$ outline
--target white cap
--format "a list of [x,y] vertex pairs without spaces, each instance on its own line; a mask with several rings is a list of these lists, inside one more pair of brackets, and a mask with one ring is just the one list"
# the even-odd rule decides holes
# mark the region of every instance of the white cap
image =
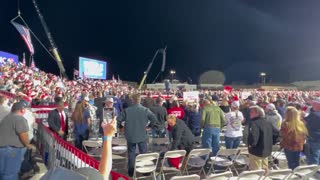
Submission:
[[266,107],[266,109],[271,110],[275,110],[276,109],[274,104],[273,103],[269,103]]
[[113,104],[114,101],[112,97],[107,97],[109,98],[106,98],[105,102],[112,102]]
[[89,101],[89,97],[85,96],[87,97],[84,97],[85,102],[86,101]]
[[232,107],[239,107],[240,106],[240,102],[238,101],[233,101],[231,104]]

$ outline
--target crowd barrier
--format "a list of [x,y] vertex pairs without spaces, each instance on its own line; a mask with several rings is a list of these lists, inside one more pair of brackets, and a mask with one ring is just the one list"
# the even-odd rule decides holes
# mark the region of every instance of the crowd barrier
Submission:
[[[36,141],[36,145],[38,150],[42,156],[44,162],[48,169],[55,167],[64,167],[68,169],[75,169],[83,167],[90,167],[94,168],[98,170],[100,162],[78,149],[74,146],[61,138],[55,133],[50,130],[46,121],[48,114],[51,110],[55,109],[55,106],[32,106],[31,109],[36,115],[36,123],[38,124],[35,137]],[[130,180],[127,176],[111,171],[110,176],[114,180]],[[11,98],[15,98],[14,94],[4,91],[0,91],[0,95],[4,95]]]

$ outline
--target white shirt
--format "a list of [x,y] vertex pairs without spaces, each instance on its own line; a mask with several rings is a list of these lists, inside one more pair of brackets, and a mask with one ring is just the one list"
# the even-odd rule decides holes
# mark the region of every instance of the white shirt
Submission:
[[[61,122],[61,114],[64,118],[64,122],[66,123],[66,116],[64,109],[62,112],[59,112],[60,120]],[[66,126],[66,125],[65,123],[65,128]],[[62,129],[62,126],[61,127]]]
[[241,124],[244,119],[242,112],[238,111],[236,112],[230,112],[225,114],[225,115],[227,122],[227,129],[225,135],[225,136],[230,137],[239,137],[243,136],[243,132],[242,124]]
[[27,108],[26,112],[23,117],[26,119],[27,119],[27,121],[29,128],[28,137],[29,135],[29,141],[31,141],[33,137],[33,133],[35,122],[35,117],[33,113],[29,110]]

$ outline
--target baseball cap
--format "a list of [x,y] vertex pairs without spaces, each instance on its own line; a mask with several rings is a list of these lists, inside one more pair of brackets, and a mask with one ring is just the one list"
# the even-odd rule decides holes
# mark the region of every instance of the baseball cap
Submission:
[[240,106],[240,102],[238,101],[233,101],[231,104],[232,107],[236,107],[235,108]]
[[16,111],[26,108],[28,108],[28,106],[25,102],[21,101],[14,103],[11,109],[11,111]]
[[247,98],[247,100],[249,100],[253,101],[254,99],[252,95],[249,95]]
[[113,103],[114,102],[112,97],[107,97],[109,98],[106,98],[105,102],[112,102]]
[[89,97],[85,96],[87,97],[84,97],[84,101],[89,101],[90,100]]
[[274,104],[270,103],[266,106],[266,109],[271,110],[275,110],[276,109]]

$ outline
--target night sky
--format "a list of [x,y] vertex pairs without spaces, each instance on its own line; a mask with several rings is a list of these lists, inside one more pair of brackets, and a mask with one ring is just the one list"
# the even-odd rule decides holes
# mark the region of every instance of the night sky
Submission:
[[[72,69],[78,66],[78,56],[105,59],[108,63],[108,77],[111,78],[112,74],[119,74],[121,78],[125,80],[140,81],[141,78],[156,50],[167,45],[167,59],[166,70],[175,69],[177,73],[177,78],[184,81],[190,78],[196,83],[200,74],[208,70],[220,70],[226,74],[227,83],[238,81],[250,83],[258,82],[258,72],[266,72],[273,82],[290,82],[300,80],[315,80],[320,78],[320,1],[314,0],[303,1],[287,0],[186,0],[124,0],[112,1],[106,0],[84,1],[57,0],[53,1],[37,1],[59,49],[69,76],[72,77]],[[19,34],[9,22],[17,15],[17,0],[3,0],[0,9],[0,50],[22,55],[27,49]],[[31,28],[39,37],[48,48],[49,43],[42,27],[31,0],[20,0],[20,7],[22,15]],[[59,73],[56,64],[33,37],[36,54],[34,59],[38,67],[48,72]],[[161,57],[159,56],[147,80],[151,82],[159,71],[161,67]]]

